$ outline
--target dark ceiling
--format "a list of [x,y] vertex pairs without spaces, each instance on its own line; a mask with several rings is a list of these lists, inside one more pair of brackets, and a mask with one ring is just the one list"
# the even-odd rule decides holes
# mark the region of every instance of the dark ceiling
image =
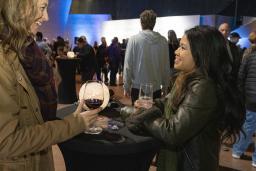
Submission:
[[111,14],[113,19],[124,19],[137,18],[142,11],[146,9],[152,9],[160,16],[188,15],[215,15],[238,16],[256,16],[256,0],[73,0],[72,3],[70,13],[75,14]]

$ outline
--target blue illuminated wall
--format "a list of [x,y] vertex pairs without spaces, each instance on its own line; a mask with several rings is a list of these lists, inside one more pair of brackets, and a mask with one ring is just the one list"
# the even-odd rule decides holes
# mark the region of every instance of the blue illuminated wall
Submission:
[[[101,36],[108,36],[106,35],[100,35],[102,32],[102,25],[104,21],[111,20],[111,16],[107,14],[99,14],[95,15],[83,14],[69,14],[72,0],[49,0],[49,11],[48,9],[49,16],[49,21],[43,24],[40,29],[44,34],[50,41],[60,35],[66,39],[69,39],[72,44],[73,44],[74,37],[78,37],[82,35],[86,36],[89,43],[91,44],[95,41],[99,41]],[[256,30],[256,22],[250,22],[250,24],[246,24],[235,30],[232,30],[238,32],[242,38],[239,42],[242,47],[248,47],[249,43],[247,38],[249,33],[253,30]],[[214,26],[218,27],[221,22],[228,22],[232,25],[229,21],[231,21],[230,18],[222,16],[200,16],[200,24],[205,24]]]
[[49,21],[44,23],[40,29],[44,34],[44,36],[48,37],[50,41],[51,40],[59,35],[64,36],[69,13],[72,0],[50,0],[49,3],[48,11],[49,17]]
[[233,25],[233,21],[234,21],[233,17],[228,16],[214,15],[201,15],[200,18],[200,25],[208,25],[218,28],[220,24],[224,23],[224,22],[229,24],[231,26]]
[[251,32],[255,30],[256,30],[256,18],[252,18],[254,19],[248,23],[245,24],[233,31],[238,32],[241,38],[238,43],[241,47],[247,47],[247,49],[250,45],[250,41],[249,43],[248,37],[250,33]]
[[102,31],[102,25],[104,21],[107,21],[111,19],[111,16],[107,14],[97,14],[93,15],[83,14],[70,14],[68,18],[68,21],[66,27],[66,33],[70,40],[72,39],[71,43],[73,44],[74,37],[79,37],[83,35],[86,36],[88,42],[92,45],[94,41],[100,41],[100,37],[104,36],[102,35],[100,35]]
[[[66,0],[64,1],[62,0],[60,6],[61,11],[60,9],[59,14],[61,16],[60,18],[61,26],[66,26],[68,19],[69,14],[72,1],[73,0]],[[63,27],[64,30],[63,31],[65,32],[66,27]]]
[[102,35],[98,35],[101,33],[101,26],[103,22],[111,19],[111,15],[105,14],[98,14],[94,15],[84,14],[69,14],[72,1],[73,0],[50,0],[49,3],[48,14],[49,12],[49,21],[43,24],[41,28],[40,29],[43,33],[45,37],[47,37],[50,41],[58,36],[61,36],[65,38],[63,39],[69,39],[72,44],[73,44],[74,37],[78,37],[82,35],[86,35],[88,42],[92,44],[95,41],[99,41]]

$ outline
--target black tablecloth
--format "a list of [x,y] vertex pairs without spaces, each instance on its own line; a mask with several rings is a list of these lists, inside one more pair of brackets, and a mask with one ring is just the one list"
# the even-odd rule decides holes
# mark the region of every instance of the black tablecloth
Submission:
[[[58,144],[63,154],[66,166],[68,171],[80,171],[84,170],[101,171],[148,171],[151,161],[160,146],[159,142],[151,137],[141,136],[135,135],[129,131],[125,126],[119,130],[113,132],[121,135],[126,139],[120,143],[110,141],[105,138],[104,134],[94,135],[85,134],[83,133],[65,142]],[[106,115],[117,120],[119,119],[119,108],[113,109],[108,107],[100,113],[103,115]],[[76,105],[72,105],[58,111],[57,117],[62,118],[71,113],[76,109]]]
[[76,101],[77,101],[76,88],[75,76],[76,72],[76,67],[79,60],[79,59],[76,58],[72,59],[65,59],[59,58],[57,59],[56,59],[58,66],[58,70],[60,75],[62,79],[60,85],[59,83],[58,92],[58,103],[65,104],[71,104]]

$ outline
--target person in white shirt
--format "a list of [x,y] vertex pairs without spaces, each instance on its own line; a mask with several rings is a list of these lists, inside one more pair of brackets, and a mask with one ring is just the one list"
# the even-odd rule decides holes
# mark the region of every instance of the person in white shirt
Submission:
[[129,38],[125,56],[123,82],[124,80],[124,96],[131,96],[132,104],[138,97],[140,84],[145,83],[152,83],[154,92],[153,98],[157,98],[161,97],[161,86],[165,88],[169,85],[170,77],[171,73],[170,73],[168,45],[166,38],[161,35],[157,32],[153,31],[156,21],[157,14],[152,10],[144,10],[140,15],[140,19],[142,30],[137,34]]

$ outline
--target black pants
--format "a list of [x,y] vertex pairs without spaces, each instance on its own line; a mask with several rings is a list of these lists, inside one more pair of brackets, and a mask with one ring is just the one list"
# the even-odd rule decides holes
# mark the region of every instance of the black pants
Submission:
[[[139,93],[139,89],[135,88],[132,88],[131,91],[131,95],[132,105],[134,105],[134,102],[138,99]],[[161,98],[161,90],[155,90],[157,91],[153,92],[153,99],[160,98]]]
[[93,70],[89,70],[83,71],[81,69],[81,84],[86,83],[86,81],[94,79],[93,78],[93,76],[95,72]]
[[116,76],[118,71],[118,67],[114,66],[112,67],[110,67],[110,85],[116,85]]

